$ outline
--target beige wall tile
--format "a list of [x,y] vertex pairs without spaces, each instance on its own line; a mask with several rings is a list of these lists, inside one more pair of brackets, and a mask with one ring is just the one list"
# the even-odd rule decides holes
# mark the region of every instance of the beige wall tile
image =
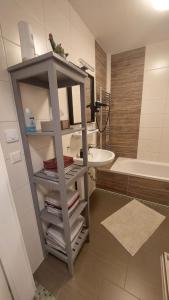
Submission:
[[153,113],[155,114],[141,114],[140,122],[140,126],[143,127],[161,127],[163,123],[163,114]]
[[[69,40],[70,34],[70,27],[69,20],[61,11],[57,9],[57,5],[56,1],[54,7],[49,5],[48,1],[46,0],[44,2],[45,11],[44,9],[44,15],[46,32],[46,36],[47,40],[48,38],[50,31],[53,35],[56,43],[62,43],[62,44],[66,51],[69,51],[70,49],[70,38]],[[50,42],[48,40],[48,50],[51,50]],[[69,49],[66,48],[69,47]]]
[[42,169],[43,167],[43,161],[54,158],[55,156],[53,148],[53,145],[52,140],[48,147],[42,148],[37,150],[31,146],[30,147],[31,151],[31,155],[32,159],[33,167],[34,172],[36,172]]
[[162,133],[162,128],[158,127],[160,128],[156,127],[152,128],[153,127],[140,127],[139,134],[139,138],[142,139],[148,139],[155,140],[160,142]]
[[39,233],[38,232],[35,214],[33,206],[31,192],[28,184],[20,189],[17,189],[14,193],[14,199],[17,210],[19,220],[21,224],[22,233],[23,233],[24,240],[28,254],[31,266],[33,273],[38,267],[43,259],[43,255],[40,243]]
[[1,81],[0,82],[0,121],[16,121],[17,119],[16,112],[16,108],[15,108],[13,96],[11,86],[9,82]]
[[146,151],[148,152],[144,151],[139,151],[138,149],[138,154],[137,158],[142,160],[157,161],[159,156],[159,153],[157,153]]
[[168,114],[169,116],[169,98],[167,97],[165,101],[164,108],[164,113]]
[[[22,20],[23,20],[30,23],[33,28],[33,23],[39,22],[38,20],[40,17],[42,22],[43,21],[41,11],[43,6],[39,7],[39,13],[38,15],[37,12],[38,7],[35,8],[39,3],[39,1],[34,1],[33,5],[33,1],[22,1],[19,0],[15,1],[11,0],[7,0],[5,1],[1,0],[0,3],[1,8],[0,13],[1,24],[2,30],[2,35],[8,40],[19,45],[20,45],[19,33],[18,28],[18,22]],[[30,9],[26,8],[26,2],[27,2],[27,7],[30,7],[28,8]],[[34,14],[31,13],[31,11],[34,11]],[[42,24],[41,22],[41,26],[42,28]],[[34,9],[33,8],[34,4]]]
[[23,11],[15,1],[9,0],[5,0],[7,1],[0,0],[0,8],[1,6],[0,12],[0,16],[2,31],[2,36],[15,43],[20,44],[18,31],[17,26],[18,21],[21,20],[25,19],[25,16]]
[[143,88],[142,103],[140,123],[139,141],[138,152],[138,158],[145,159],[155,159],[158,161],[162,161],[169,162],[169,132],[167,128],[169,128],[169,60],[169,41],[164,41],[162,42],[153,44],[146,47],[146,55],[144,77]]
[[167,153],[160,152],[158,155],[157,160],[158,161],[162,162],[169,163],[169,154]]
[[26,108],[32,109],[31,110],[36,120],[49,120],[50,118],[49,102],[48,97],[48,91],[45,89],[34,86],[33,86],[26,84],[21,84],[21,92],[24,110]]
[[167,113],[163,115],[163,118],[162,127],[166,128],[164,127],[169,127],[169,114]]
[[169,42],[168,40],[152,44],[147,46],[146,49],[146,54],[145,69],[155,69],[164,67],[169,66]]
[[26,166],[24,158],[22,158],[22,160],[16,163],[13,164],[9,161],[11,160],[6,160],[7,169],[9,176],[10,183],[11,185],[12,191],[14,191],[22,187],[27,184],[28,184],[28,179]]
[[145,99],[151,99],[149,100],[156,99],[161,99],[161,100],[165,99],[166,95],[167,95],[169,79],[169,68],[165,68],[161,69],[158,69],[147,71],[144,72],[144,76],[143,93],[142,98]]
[[147,113],[148,114],[153,114],[151,113],[156,114],[165,113],[165,99],[163,98],[164,99],[160,99],[156,98],[158,99],[148,100],[147,99],[142,102],[141,114],[142,113],[143,114]]
[[40,150],[41,149],[50,147],[50,143],[52,143],[53,139],[52,137],[48,136],[29,136],[28,138],[30,146],[34,149],[36,150]]
[[138,151],[141,152],[159,152],[160,150],[160,144],[158,140],[146,139],[140,139],[139,142]]
[[6,52],[7,66],[9,67],[16,64],[21,62],[22,61],[21,56],[21,51],[20,46],[17,45],[9,41],[4,39],[5,51]]
[[28,0],[17,0],[15,1],[19,4],[17,5],[22,8],[24,12],[30,15],[42,24],[43,24],[43,0],[35,0],[37,1],[32,0],[26,1]]
[[[92,35],[90,34],[89,34],[88,30],[81,29],[80,26],[71,26],[71,30],[70,34],[71,40],[71,58],[76,64],[80,63],[78,62],[79,58],[83,58],[86,61],[92,66],[95,67],[95,44],[95,40],[94,40]],[[87,39],[88,43],[86,45],[86,41]],[[78,44],[77,42],[78,40]]]
[[8,81],[9,79],[8,73],[7,70],[7,65],[5,53],[5,50],[2,37],[0,37],[0,80],[3,80]]

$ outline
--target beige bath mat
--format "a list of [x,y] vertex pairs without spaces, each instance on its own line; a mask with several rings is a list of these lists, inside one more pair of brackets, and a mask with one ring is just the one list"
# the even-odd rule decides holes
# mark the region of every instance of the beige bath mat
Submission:
[[154,210],[134,199],[126,205],[113,214],[107,218],[101,223],[125,248],[133,257],[137,252],[143,245],[151,236],[160,225],[164,221],[165,217]]

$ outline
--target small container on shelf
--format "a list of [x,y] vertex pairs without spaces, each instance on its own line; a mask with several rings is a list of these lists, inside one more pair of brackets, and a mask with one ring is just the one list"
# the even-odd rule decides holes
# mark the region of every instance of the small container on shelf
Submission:
[[36,132],[36,125],[34,116],[32,112],[29,108],[26,108],[24,114],[25,120],[26,132]]
[[[42,121],[41,124],[41,129],[43,132],[52,131],[53,131],[53,126],[54,128],[53,123],[53,121]],[[71,128],[70,127],[70,123],[69,120],[62,120],[60,121],[61,127],[62,130],[67,129]]]
[[52,131],[53,131],[53,121],[42,121],[41,124],[41,129],[43,132]]
[[61,123],[61,128],[62,130],[67,129],[71,128],[70,127],[70,123],[69,120],[62,120],[60,121]]

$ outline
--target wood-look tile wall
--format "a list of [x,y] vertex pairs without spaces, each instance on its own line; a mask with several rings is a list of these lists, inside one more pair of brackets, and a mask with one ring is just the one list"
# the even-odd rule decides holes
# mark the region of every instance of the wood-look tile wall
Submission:
[[96,97],[99,97],[100,95],[100,87],[102,87],[105,91],[106,89],[107,71],[107,56],[105,52],[98,43],[99,42],[95,41],[95,57],[96,75]]
[[[99,42],[95,41],[95,57],[96,75],[96,98],[99,99],[100,97],[100,88],[106,90],[107,74],[107,56],[105,52],[98,43]],[[100,137],[98,134],[97,139],[97,145],[100,145]],[[104,110],[103,113],[103,126],[104,128],[105,120],[104,115],[105,117]],[[104,143],[106,136],[104,132],[102,136],[103,141]],[[98,121],[99,123],[99,116],[97,116]]]
[[97,173],[98,177],[97,178],[97,187],[115,192],[120,193],[140,199],[147,200],[156,203],[163,204],[169,206],[169,183],[161,181],[144,178],[134,176],[130,176],[121,174],[114,173],[109,171],[98,170]]
[[139,130],[140,117],[143,82],[144,63],[145,57],[145,48],[141,48],[133,50],[114,55],[112,55],[111,60],[111,90],[112,96],[111,119],[111,150],[114,151],[117,156],[136,158],[137,157],[137,153]]

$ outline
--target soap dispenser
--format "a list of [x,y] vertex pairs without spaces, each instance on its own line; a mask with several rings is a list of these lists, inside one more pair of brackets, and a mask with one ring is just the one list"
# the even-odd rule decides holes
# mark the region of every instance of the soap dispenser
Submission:
[[24,116],[25,114],[25,122],[26,128],[26,132],[35,132],[36,130],[36,126],[35,119],[33,115],[33,114],[29,108],[26,108],[25,111]]

